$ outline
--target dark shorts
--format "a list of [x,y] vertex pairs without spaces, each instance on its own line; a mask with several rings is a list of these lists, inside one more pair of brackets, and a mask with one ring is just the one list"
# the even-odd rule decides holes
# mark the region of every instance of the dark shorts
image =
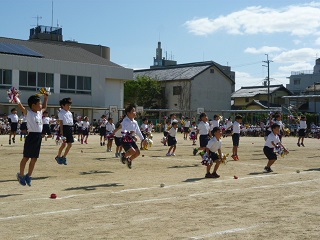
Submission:
[[183,131],[186,133],[190,132],[189,131],[189,127],[183,127]]
[[55,124],[51,124],[50,127],[51,133],[54,133],[56,131],[54,129],[56,125]]
[[72,126],[67,125],[63,125],[63,135],[66,139],[66,143],[73,143],[74,141],[72,129]]
[[232,130],[226,130],[225,133],[227,134],[231,134]]
[[25,140],[23,154],[24,157],[31,158],[39,158],[39,155],[41,146],[42,138],[42,133],[33,132],[29,132]]
[[87,128],[83,129],[82,130],[82,135],[87,136],[89,135],[89,129]]
[[163,132],[164,137],[167,137],[168,136],[168,132],[166,131]]
[[298,134],[299,137],[305,137],[306,135],[306,129],[299,129]]
[[24,122],[22,124],[21,122],[20,129],[21,130],[27,130],[27,124],[28,123]]
[[209,135],[200,135],[200,147],[206,147],[208,143],[209,139],[210,141]]
[[15,123],[11,122],[10,125],[11,129],[9,130],[12,132],[16,132],[17,130],[18,123]]
[[132,148],[135,149],[139,149],[139,148],[136,143],[137,142],[131,141],[133,142],[122,142],[122,145],[125,151],[127,151]]
[[168,146],[173,146],[177,144],[177,142],[176,138],[169,135],[168,136]]
[[44,134],[51,135],[51,131],[49,125],[50,124],[43,124],[43,127],[42,134],[46,135]]
[[122,137],[115,137],[115,142],[116,146],[119,146],[117,147],[122,146]]
[[264,146],[263,151],[265,155],[268,159],[269,160],[277,160],[277,156],[276,153],[275,153],[273,148],[270,148],[266,146]]
[[240,134],[238,133],[234,133],[232,136],[233,146],[239,146]]
[[106,134],[106,127],[100,127],[99,131],[100,135],[101,136],[105,136]]
[[146,138],[146,133],[142,132],[141,132],[144,139]]
[[210,150],[210,158],[211,158],[213,162],[220,159],[219,158],[219,157],[217,153],[215,152],[211,152]]

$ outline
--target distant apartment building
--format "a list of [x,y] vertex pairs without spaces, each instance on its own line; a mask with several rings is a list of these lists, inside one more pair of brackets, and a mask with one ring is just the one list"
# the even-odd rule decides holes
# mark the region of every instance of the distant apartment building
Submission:
[[156,56],[154,59],[154,65],[148,69],[134,70],[134,80],[139,76],[147,76],[153,79],[160,81],[164,90],[164,94],[167,101],[166,108],[180,110],[197,110],[197,108],[204,108],[205,111],[214,110],[231,110],[231,95],[235,89],[235,74],[229,66],[223,66],[215,62],[211,61],[177,64],[177,62],[172,60],[168,60],[162,57],[161,43],[158,41],[158,47],[156,50]]
[[293,92],[293,96],[287,97],[290,103],[296,106],[299,110],[307,112],[312,112],[319,113],[320,109],[320,93],[319,89],[320,77],[320,58],[317,58],[313,70],[295,71],[291,72],[291,76],[289,78],[289,82],[286,86],[289,90]]

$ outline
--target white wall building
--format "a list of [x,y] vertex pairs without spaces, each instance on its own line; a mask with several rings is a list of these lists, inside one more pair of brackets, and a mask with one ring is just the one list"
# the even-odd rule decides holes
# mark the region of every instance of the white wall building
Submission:
[[[110,49],[104,46],[62,41],[62,29],[54,28],[55,31],[49,31],[53,28],[38,26],[32,32],[30,36],[30,40],[23,40],[0,37],[0,114],[9,113],[14,104],[9,104],[6,98],[7,94],[6,91],[12,86],[16,87],[22,92],[21,99],[23,104],[27,106],[27,101],[28,97],[36,93],[40,87],[51,87],[52,94],[49,98],[48,109],[50,114],[56,114],[56,111],[59,107],[59,100],[66,97],[71,97],[73,101],[72,110],[75,116],[79,115],[82,116],[87,115],[91,119],[95,118],[99,119],[102,114],[109,110],[109,106],[115,106],[119,109],[124,107],[123,105],[124,81],[133,79],[133,70],[122,67],[110,61]],[[118,112],[112,116],[118,119]],[[52,36],[58,39],[59,40],[54,42]],[[56,29],[61,30],[58,34],[58,38]]]

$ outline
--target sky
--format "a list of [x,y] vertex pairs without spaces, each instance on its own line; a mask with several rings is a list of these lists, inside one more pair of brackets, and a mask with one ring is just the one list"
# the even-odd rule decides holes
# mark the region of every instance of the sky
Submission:
[[36,26],[38,17],[38,24],[48,26],[62,26],[64,40],[72,40],[83,43],[106,45],[111,48],[111,61],[128,68],[137,69],[149,68],[153,63],[153,58],[156,54],[157,42],[161,41],[163,52],[163,56],[176,61],[180,64],[205,61],[214,61],[222,65],[228,65],[236,74],[236,89],[246,86],[255,86],[262,85],[267,76],[266,59],[270,59],[270,84],[287,84],[292,71],[313,70],[316,58],[320,57],[320,1],[288,0],[165,0],[158,1],[151,0],[0,0],[1,5],[0,24],[0,36],[27,40],[29,36],[29,29]]

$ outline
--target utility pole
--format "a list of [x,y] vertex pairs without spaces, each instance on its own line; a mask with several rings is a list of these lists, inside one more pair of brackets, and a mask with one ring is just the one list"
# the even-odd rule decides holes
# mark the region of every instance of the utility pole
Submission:
[[266,61],[262,61],[268,64],[266,65],[262,65],[266,67],[267,67],[268,74],[267,75],[268,90],[267,94],[268,100],[268,110],[270,107],[270,62],[272,62],[270,59],[269,61],[268,54],[264,54],[267,56],[267,60]]

